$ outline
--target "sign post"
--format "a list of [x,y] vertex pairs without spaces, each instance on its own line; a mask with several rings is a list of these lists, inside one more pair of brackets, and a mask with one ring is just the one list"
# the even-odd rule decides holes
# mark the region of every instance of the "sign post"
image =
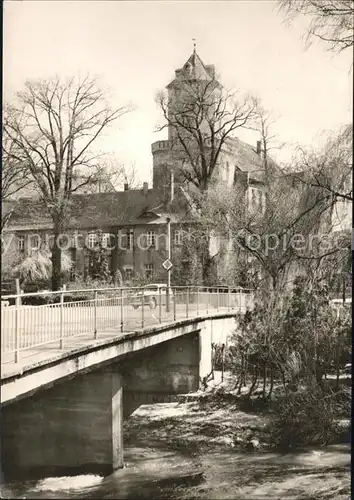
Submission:
[[167,273],[167,280],[166,301],[166,312],[170,312],[170,292],[171,280],[170,273],[171,269],[173,266],[171,260],[171,220],[168,216],[166,219],[167,225],[167,258],[162,264],[165,269],[166,269]]
[[166,311],[169,312],[170,310],[170,300],[169,302],[170,294],[170,271],[173,266],[172,262],[168,259],[166,259],[162,264],[162,265],[167,272],[167,279],[166,298]]

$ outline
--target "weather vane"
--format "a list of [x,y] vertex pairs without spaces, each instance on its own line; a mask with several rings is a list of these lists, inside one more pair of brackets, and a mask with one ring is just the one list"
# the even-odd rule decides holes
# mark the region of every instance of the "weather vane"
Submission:
[[194,50],[195,53],[196,51],[196,39],[194,38],[192,38],[193,42]]

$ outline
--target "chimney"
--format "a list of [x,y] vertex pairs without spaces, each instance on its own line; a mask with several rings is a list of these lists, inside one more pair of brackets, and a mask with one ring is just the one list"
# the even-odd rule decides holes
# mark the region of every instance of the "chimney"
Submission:
[[144,182],[143,185],[143,191],[144,195],[147,195],[148,191],[148,182]]
[[257,141],[257,146],[256,151],[259,156],[261,153],[261,141]]
[[128,191],[129,189],[129,184],[128,183],[124,183],[124,191]]

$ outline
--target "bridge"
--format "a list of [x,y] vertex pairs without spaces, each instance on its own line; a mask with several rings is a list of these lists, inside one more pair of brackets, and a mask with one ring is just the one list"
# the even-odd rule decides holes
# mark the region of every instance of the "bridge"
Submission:
[[123,465],[123,439],[122,422],[141,404],[168,400],[178,394],[198,390],[202,381],[212,373],[212,343],[224,343],[236,326],[235,315],[252,307],[252,294],[248,290],[220,287],[175,287],[157,290],[118,288],[53,292],[46,294],[46,303],[33,306],[33,301],[44,301],[44,294],[26,294],[3,297],[8,305],[2,308],[1,362],[2,390],[2,461],[5,478],[20,472],[22,477],[29,473],[32,477],[50,474],[109,473]]

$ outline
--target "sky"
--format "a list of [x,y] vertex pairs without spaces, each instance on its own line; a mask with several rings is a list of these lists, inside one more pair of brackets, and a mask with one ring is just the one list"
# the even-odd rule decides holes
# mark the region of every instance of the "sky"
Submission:
[[[161,112],[155,102],[155,95],[173,79],[175,69],[182,67],[193,51],[193,38],[196,39],[197,52],[205,64],[214,64],[224,87],[257,96],[278,120],[274,126],[274,132],[285,146],[276,153],[278,162],[288,161],[296,144],[307,145],[315,144],[323,130],[330,131],[352,121],[352,54],[350,50],[338,55],[327,51],[324,42],[316,43],[306,50],[302,36],[307,23],[307,19],[298,19],[290,26],[285,23],[283,15],[278,12],[277,2],[264,0],[230,1],[171,1],[39,0],[4,0],[3,68],[3,85],[4,99],[10,102],[26,81],[47,78],[57,74],[63,77],[88,73],[99,76],[103,87],[108,89],[111,107],[132,103],[136,109],[115,123],[100,141],[100,147],[129,169],[134,163],[140,181],[151,181],[152,164],[151,143],[166,138],[167,132],[156,132],[156,125],[163,123]],[[240,131],[239,138],[255,144],[257,137],[254,132]]]

